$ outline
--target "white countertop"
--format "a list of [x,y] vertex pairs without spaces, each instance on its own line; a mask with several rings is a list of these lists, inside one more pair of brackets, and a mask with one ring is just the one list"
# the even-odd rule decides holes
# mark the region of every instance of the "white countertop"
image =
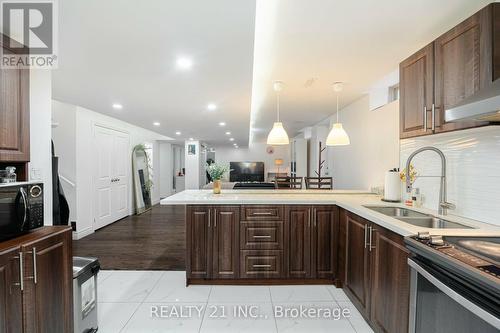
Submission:
[[[431,234],[438,235],[473,236],[500,236],[500,227],[495,226],[477,221],[451,215],[445,216],[439,216],[436,211],[422,208],[407,207],[402,204],[393,204],[380,201],[381,197],[365,191],[339,190],[222,190],[222,194],[213,194],[213,190],[186,190],[161,200],[161,205],[228,205],[264,204],[268,205],[285,204],[298,204],[319,205],[323,204],[336,205],[403,236],[415,235],[420,231],[427,231]],[[475,228],[476,229],[439,229],[418,227],[374,211],[364,206],[395,206],[408,208],[413,210],[443,218],[447,220]]]

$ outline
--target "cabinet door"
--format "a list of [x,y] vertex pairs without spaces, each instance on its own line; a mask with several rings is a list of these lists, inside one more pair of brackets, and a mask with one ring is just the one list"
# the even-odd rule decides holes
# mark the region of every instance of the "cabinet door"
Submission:
[[371,260],[370,270],[371,270],[371,322],[378,327],[380,332],[392,332],[396,333],[408,331],[410,275],[407,260],[410,252],[405,248],[402,237],[390,231],[378,226],[373,225],[372,239]]
[[14,333],[23,332],[22,311],[22,301],[20,281],[21,278],[19,266],[20,263],[19,258],[20,247],[3,252],[0,252],[0,333]]
[[313,223],[312,234],[312,267],[313,277],[317,278],[332,279],[336,276],[336,261],[338,245],[338,231],[339,227],[338,220],[338,208],[331,206],[320,206],[312,208]]
[[[25,69],[0,69],[0,161],[29,161],[30,157],[29,142],[29,70]],[[13,52],[3,45],[2,37],[4,36],[0,34],[0,45],[4,54],[12,54]]]
[[353,215],[347,214],[346,233],[346,273],[345,288],[347,293],[351,295],[350,299],[357,304],[358,309],[364,309],[368,312],[369,298],[368,290],[369,286],[369,252],[366,246],[367,242],[368,230],[369,222]]
[[436,114],[436,132],[443,132],[483,125],[488,123],[471,121],[446,123],[444,118],[445,110],[453,107],[482,89],[491,84],[493,75],[492,70],[491,7],[487,7],[475,14],[440,37],[435,42],[435,92]]
[[404,61],[400,65],[400,138],[406,138],[429,134],[432,134],[431,117],[431,111],[434,95],[434,79],[433,75],[434,69],[434,49],[432,43],[419,51]]
[[209,278],[211,274],[210,270],[212,258],[211,234],[212,230],[211,211],[210,207],[204,206],[188,206],[186,214],[187,255],[186,262],[186,268],[187,278]]
[[238,277],[239,271],[239,207],[230,207],[218,206],[213,208],[214,213],[213,230],[213,277],[220,279],[233,279]]
[[286,209],[285,243],[286,265],[289,278],[307,278],[311,277],[311,208],[308,206],[288,206]]
[[21,249],[25,258],[25,277],[26,281],[23,297],[25,332],[48,333],[64,333],[73,331],[73,308],[72,244],[71,229],[66,229],[66,231],[23,245]]

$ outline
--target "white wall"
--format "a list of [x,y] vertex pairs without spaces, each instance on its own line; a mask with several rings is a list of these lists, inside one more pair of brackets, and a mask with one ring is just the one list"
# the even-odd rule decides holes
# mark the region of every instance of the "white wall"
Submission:
[[[199,141],[185,141],[185,172],[186,174],[184,178],[185,180],[185,189],[200,189],[203,185],[201,182],[200,172],[201,158],[201,151],[200,153],[201,146]],[[188,147],[190,145],[195,145],[195,154],[191,155],[189,154]]]
[[[66,166],[67,159],[61,155],[64,152],[72,149],[76,150],[74,163],[76,169],[74,181],[76,185],[76,213],[77,231],[76,238],[80,238],[93,232],[93,221],[94,217],[93,206],[94,191],[93,182],[95,155],[92,147],[94,126],[98,125],[129,133],[130,137],[130,155],[134,146],[140,143],[147,143],[153,146],[153,176],[152,201],[154,205],[160,201],[160,169],[159,140],[163,141],[171,139],[159,134],[78,106],[72,106],[65,103],[54,101],[53,121],[58,122],[59,126],[53,139],[58,149],[58,154],[61,158],[61,170],[71,169],[72,165]],[[133,186],[130,162],[129,169],[129,213],[133,214]],[[72,117],[60,115],[67,112],[75,114],[75,122],[64,121]],[[76,123],[75,131],[71,130]]]
[[[329,156],[335,188],[340,189],[369,189],[374,186],[380,186],[384,184],[384,175],[386,171],[399,165],[399,101],[388,104],[372,111],[369,110],[369,96],[365,96],[341,110],[340,121],[350,137],[351,144],[347,146],[329,147]],[[335,121],[335,116],[331,116],[331,122]]]
[[173,178],[174,174],[173,155],[173,151],[172,144],[164,142],[159,142],[159,160],[160,158],[159,167],[159,176],[160,198],[168,197],[173,194]]
[[[447,173],[448,201],[457,205],[456,210],[450,210],[449,214],[457,215],[493,224],[500,226],[500,207],[499,203],[500,193],[500,127],[496,126],[486,127],[415,138],[401,140],[401,165],[403,169],[409,155],[414,151],[425,146],[434,146],[443,151],[447,160]],[[426,176],[439,176],[441,172],[441,162],[437,154],[433,152],[424,152],[414,158],[413,163],[419,175]],[[424,206],[437,211],[440,178],[417,178],[413,186],[420,188],[424,198]]]
[[290,149],[289,145],[283,146],[274,146],[274,154],[268,154],[265,149],[269,146],[265,143],[253,143],[249,148],[240,148],[236,149],[233,147],[216,147],[215,152],[215,159],[217,163],[241,162],[245,161],[260,162],[264,162],[265,170],[265,178],[268,172],[277,172],[277,168],[274,163],[274,159],[283,159],[283,165],[279,167],[280,174],[284,172],[290,173]]
[[51,146],[51,70],[46,70],[34,69],[30,71],[30,148],[29,179],[35,181],[41,181],[44,185],[44,225],[52,225],[52,169]]

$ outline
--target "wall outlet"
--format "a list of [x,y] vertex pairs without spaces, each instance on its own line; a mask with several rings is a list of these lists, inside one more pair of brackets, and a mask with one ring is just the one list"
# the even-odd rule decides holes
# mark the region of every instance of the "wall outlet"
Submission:
[[42,170],[39,168],[31,168],[30,173],[30,180],[42,180]]
[[76,231],[76,221],[72,221],[70,222],[72,230],[75,231]]

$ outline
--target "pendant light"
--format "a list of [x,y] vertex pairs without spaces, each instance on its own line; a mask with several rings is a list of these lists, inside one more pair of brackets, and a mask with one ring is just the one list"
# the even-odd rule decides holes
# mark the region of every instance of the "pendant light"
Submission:
[[269,134],[267,138],[267,145],[289,145],[289,138],[283,126],[282,122],[280,122],[279,114],[280,110],[280,103],[279,94],[283,88],[283,81],[274,81],[273,88],[276,93],[277,99],[277,120],[274,124],[272,129]]
[[326,146],[342,146],[350,144],[350,140],[348,135],[343,128],[342,123],[339,122],[339,93],[343,90],[343,86],[342,82],[337,82],[333,84],[333,89],[336,93],[337,118],[337,122],[333,125],[330,131],[326,140]]

